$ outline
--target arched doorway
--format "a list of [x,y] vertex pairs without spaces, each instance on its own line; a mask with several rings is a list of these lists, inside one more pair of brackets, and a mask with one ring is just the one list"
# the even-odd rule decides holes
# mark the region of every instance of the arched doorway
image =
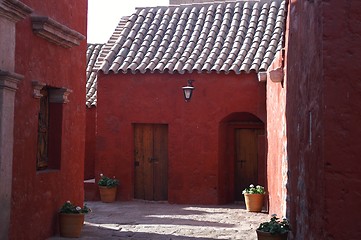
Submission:
[[223,156],[220,157],[220,193],[226,196],[220,196],[221,202],[234,202],[243,201],[242,190],[251,184],[256,184],[265,185],[266,168],[265,165],[265,127],[263,121],[251,113],[243,112],[238,113],[233,113],[222,120],[220,127],[222,140],[221,151],[223,151]]

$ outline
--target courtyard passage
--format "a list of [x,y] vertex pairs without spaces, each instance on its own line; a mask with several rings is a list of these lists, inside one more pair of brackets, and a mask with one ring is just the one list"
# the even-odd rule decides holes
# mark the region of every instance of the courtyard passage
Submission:
[[[125,240],[208,240],[216,239],[251,240],[257,239],[255,231],[260,222],[266,221],[270,218],[267,213],[255,213],[247,212],[244,206],[238,204],[214,206],[177,205],[165,203],[148,202],[140,201],[134,201],[130,202],[117,202],[113,203],[91,202],[86,203],[92,209],[92,213],[86,215],[85,222],[80,239]],[[53,240],[68,239],[56,236],[49,239]]]

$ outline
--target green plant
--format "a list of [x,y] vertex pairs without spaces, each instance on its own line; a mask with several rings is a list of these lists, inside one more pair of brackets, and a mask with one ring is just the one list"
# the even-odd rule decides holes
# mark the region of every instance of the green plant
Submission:
[[100,186],[104,186],[108,188],[114,187],[118,185],[119,185],[119,180],[115,179],[114,175],[113,178],[110,178],[102,174],[100,174],[100,180],[98,181],[98,185]]
[[247,193],[248,194],[265,194],[265,190],[264,187],[259,185],[255,186],[252,183],[251,185],[243,190],[242,193],[243,194]]
[[82,207],[75,205],[69,201],[66,201],[60,209],[60,213],[77,214],[81,214],[86,213],[84,214],[91,212],[91,210],[86,204]]
[[287,232],[291,231],[291,227],[289,221],[285,218],[282,219],[282,221],[280,221],[276,214],[273,214],[270,220],[271,221],[261,223],[257,230],[264,232],[268,232],[272,234],[283,234]]

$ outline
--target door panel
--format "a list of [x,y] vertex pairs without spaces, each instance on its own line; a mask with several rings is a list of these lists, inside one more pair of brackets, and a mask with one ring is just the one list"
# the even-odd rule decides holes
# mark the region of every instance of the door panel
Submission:
[[243,200],[242,195],[242,190],[247,187],[251,184],[257,184],[258,178],[258,129],[235,129],[235,200],[238,201]]
[[167,177],[168,179],[168,126],[163,124],[135,124],[134,127],[135,161],[135,198],[147,200],[167,200],[168,191]]
[[134,140],[135,142],[135,194],[136,198],[145,199],[151,198],[153,194],[152,191],[152,185],[153,173],[149,157],[152,157],[152,130],[151,125],[146,125],[138,126],[138,124],[135,128]]
[[153,164],[154,178],[154,200],[167,200],[168,190],[167,180],[168,178],[168,149],[167,151],[168,145],[168,141],[167,137],[168,133],[167,129],[167,125],[155,125],[153,131],[153,154],[155,157]]

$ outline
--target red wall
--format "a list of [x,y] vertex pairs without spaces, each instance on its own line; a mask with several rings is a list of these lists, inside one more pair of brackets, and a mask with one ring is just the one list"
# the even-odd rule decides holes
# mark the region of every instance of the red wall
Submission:
[[96,136],[95,138],[96,130],[96,108],[97,107],[93,106],[89,108],[87,106],[86,111],[86,132],[85,141],[86,139],[85,146],[85,154],[84,173],[84,180],[96,178],[95,177],[95,164],[96,142]]
[[[111,74],[107,75],[101,74],[98,79],[97,134],[96,177],[101,173],[119,178],[121,182],[119,192],[118,199],[129,200],[133,198],[133,176],[134,168],[132,123],[159,123],[168,124],[168,171],[168,202],[176,203],[218,204],[221,200],[220,191],[226,183],[226,177],[219,175],[219,165],[227,161],[221,153],[224,147],[220,142],[220,136],[219,129],[222,119],[235,112],[249,112],[266,122],[265,103],[265,83],[259,83],[255,74],[244,75],[226,74],[171,74],[149,73],[145,74]],[[181,87],[185,85],[188,79],[194,79],[195,90],[191,102],[184,102]]]
[[[273,214],[275,213],[279,216],[285,215],[286,203],[286,196],[287,170],[288,166],[287,161],[287,133],[285,109],[286,109],[286,83],[273,82],[268,78],[267,87],[267,145],[267,185],[269,201],[269,212]],[[282,66],[283,59],[282,54],[278,54],[276,59],[269,68],[270,71]]]
[[359,239],[361,235],[361,223],[357,209],[361,200],[361,189],[360,184],[361,168],[360,164],[361,130],[361,85],[359,64],[361,60],[360,36],[361,30],[361,1],[339,1],[333,0],[323,3],[323,43],[322,47],[323,61],[323,87],[324,91],[323,102],[323,123],[324,127],[323,136],[324,153],[323,153],[325,197],[325,211],[323,215],[326,228],[325,239]]
[[[321,7],[319,1],[290,1],[287,23],[285,62],[285,81],[281,83],[273,83],[266,86],[270,87],[266,92],[273,91],[280,93],[282,97],[267,95],[268,128],[273,130],[274,134],[269,134],[269,165],[278,164],[278,173],[268,175],[269,182],[273,180],[270,207],[270,213],[274,212],[282,216],[286,215],[291,221],[293,227],[291,235],[292,239],[327,239],[321,236],[323,229],[322,217],[324,206],[324,192],[322,154],[323,145],[321,135],[323,131],[322,118],[322,70],[321,47],[322,30],[321,25]],[[283,120],[279,123],[274,125],[269,122],[278,118]],[[273,107],[277,111],[270,111]],[[274,106],[275,102],[279,106]]]
[[[286,74],[284,84],[267,84],[267,101],[268,129],[278,129],[268,136],[269,144],[269,164],[275,163],[277,157],[285,157],[288,166],[286,198],[287,204],[286,214],[290,219],[293,226],[291,239],[359,239],[361,226],[358,215],[357,206],[361,199],[359,156],[360,143],[358,139],[360,135],[360,83],[356,63],[360,61],[360,24],[361,2],[357,1],[290,1],[287,25],[286,57],[285,62]],[[284,199],[275,192],[282,192],[284,182],[274,183],[274,202],[271,201],[270,211],[284,214],[285,210],[280,209],[279,205]],[[272,119],[282,119],[285,114],[285,124],[276,124]],[[285,106],[272,112],[274,102]],[[277,147],[272,147],[277,144],[285,145],[287,150]],[[283,136],[285,131],[287,138],[279,141],[278,136]]]
[[[65,201],[70,200],[79,204],[83,203],[84,144],[85,128],[85,88],[86,40],[82,41],[80,46],[66,49],[49,42],[35,35],[32,31],[30,17],[17,23],[16,50],[16,63],[15,72],[24,75],[24,79],[20,82],[16,93],[14,135],[13,181],[10,239],[44,239],[55,234],[57,229],[57,212]],[[32,80],[39,81],[53,87],[66,87],[73,91],[68,98],[70,102],[62,105],[62,112],[58,110],[54,117],[58,118],[62,115],[63,119],[61,132],[62,136],[60,152],[60,169],[56,170],[36,171],[36,161],[39,99],[33,98]],[[46,1],[24,0],[22,1],[34,10],[33,14],[38,15],[48,16],[65,25],[81,33],[86,36],[86,17],[87,1],[83,0],[76,1],[68,0]]]
[[[315,228],[313,226],[323,226],[322,218],[324,207],[323,156],[323,149],[322,136],[324,124],[322,114],[323,109],[322,88],[322,65],[321,38],[322,26],[320,14],[321,7],[319,2],[297,2],[290,5],[289,31],[288,48],[286,63],[287,73],[287,104],[286,109],[288,148],[288,160],[289,165],[288,174],[289,178],[288,189],[288,215],[292,221],[294,239],[324,239],[322,236],[323,227]],[[308,41],[307,49],[303,44]]]

